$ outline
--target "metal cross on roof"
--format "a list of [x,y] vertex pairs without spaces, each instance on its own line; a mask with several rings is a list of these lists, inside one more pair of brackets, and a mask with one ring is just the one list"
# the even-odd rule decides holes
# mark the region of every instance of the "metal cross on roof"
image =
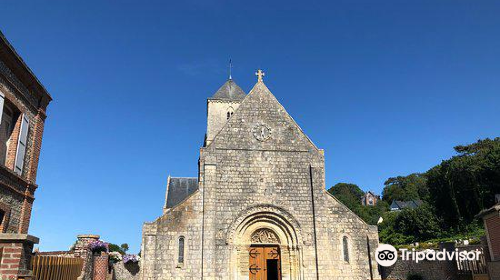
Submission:
[[260,68],[255,74],[257,77],[258,75],[258,81],[262,82],[263,80],[263,76],[264,78],[265,74]]

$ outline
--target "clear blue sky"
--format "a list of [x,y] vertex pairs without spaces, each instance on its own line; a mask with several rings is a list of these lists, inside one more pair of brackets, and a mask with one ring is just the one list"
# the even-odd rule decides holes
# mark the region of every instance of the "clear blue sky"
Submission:
[[453,155],[453,146],[473,142],[480,138],[500,136],[500,1],[495,1],[311,1],[132,1],[5,1],[1,3],[0,28],[55,99],[49,106],[38,178],[39,187],[37,191],[30,232],[41,238],[40,250],[61,250],[70,247],[78,233],[95,233],[114,243],[129,243],[133,252],[139,252],[142,222],[153,220],[161,214],[167,176],[196,176],[198,156],[206,128],[206,99],[227,79],[227,62],[230,56],[234,63],[233,78],[247,92],[256,81],[254,73],[257,68],[264,68],[266,84],[317,146],[325,149],[327,187],[339,182],[353,182],[367,190],[381,191],[385,180],[389,177],[424,171]]

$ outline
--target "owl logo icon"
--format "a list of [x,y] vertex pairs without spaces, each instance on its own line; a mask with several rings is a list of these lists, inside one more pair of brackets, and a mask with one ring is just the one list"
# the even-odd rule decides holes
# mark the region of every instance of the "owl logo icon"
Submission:
[[397,260],[398,256],[397,250],[391,245],[387,244],[380,244],[375,253],[375,257],[378,264],[382,266],[387,267],[394,265]]

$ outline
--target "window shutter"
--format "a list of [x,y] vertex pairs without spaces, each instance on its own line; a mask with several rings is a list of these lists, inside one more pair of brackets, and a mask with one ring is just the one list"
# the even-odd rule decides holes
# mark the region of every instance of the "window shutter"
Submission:
[[2,119],[4,104],[5,95],[0,91],[0,124],[2,120]]
[[26,150],[26,145],[28,133],[29,125],[29,120],[28,118],[24,113],[21,117],[21,125],[18,143],[16,156],[15,161],[15,173],[16,173],[21,176],[23,171],[24,161]]

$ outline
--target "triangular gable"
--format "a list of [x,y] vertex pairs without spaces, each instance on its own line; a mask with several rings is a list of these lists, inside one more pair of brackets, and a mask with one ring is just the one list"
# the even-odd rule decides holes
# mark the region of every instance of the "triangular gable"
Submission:
[[319,150],[305,134],[302,130],[269,90],[263,82],[259,81],[245,98],[239,107],[221,130],[216,136],[210,146],[220,149],[253,150],[292,151],[302,151]]

